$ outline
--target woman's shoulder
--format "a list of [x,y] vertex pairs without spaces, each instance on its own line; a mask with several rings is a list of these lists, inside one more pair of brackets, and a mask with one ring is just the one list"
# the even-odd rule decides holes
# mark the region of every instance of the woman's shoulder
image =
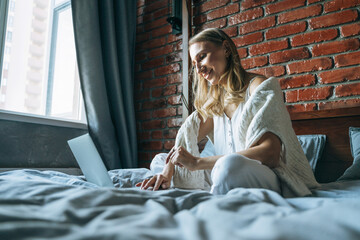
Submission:
[[262,75],[252,74],[250,75],[249,76],[249,87],[248,85],[249,90],[247,91],[249,91],[249,95],[251,95],[259,85],[263,82],[268,79],[268,78]]

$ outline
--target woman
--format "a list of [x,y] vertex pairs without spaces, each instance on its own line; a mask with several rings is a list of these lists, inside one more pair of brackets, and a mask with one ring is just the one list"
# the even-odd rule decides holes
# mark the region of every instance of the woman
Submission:
[[[291,123],[282,99],[282,93],[275,78],[268,79],[263,76],[247,72],[240,66],[240,59],[234,43],[221,29],[206,29],[192,38],[189,43],[189,50],[192,64],[196,71],[194,75],[194,89],[195,99],[194,104],[201,121],[198,131],[197,140],[200,141],[213,131],[215,156],[201,157],[192,156],[184,147],[174,147],[168,154],[163,172],[138,184],[143,190],[151,187],[155,190],[169,188],[175,165],[192,170],[211,169],[211,192],[215,194],[225,194],[230,190],[237,187],[270,189],[286,196],[293,196],[306,195],[310,193],[309,188],[318,186],[303,152],[300,145],[295,143],[296,136],[291,127]],[[284,124],[286,129],[281,129],[280,124]],[[291,160],[291,163],[287,165],[286,160]],[[290,151],[285,157],[285,150]],[[293,157],[295,153],[302,156]],[[270,114],[274,110],[277,115]],[[298,169],[301,173],[297,174]]]

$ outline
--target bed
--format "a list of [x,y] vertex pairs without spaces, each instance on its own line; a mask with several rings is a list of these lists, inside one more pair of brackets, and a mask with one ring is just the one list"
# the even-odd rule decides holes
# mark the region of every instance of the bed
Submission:
[[149,169],[123,169],[108,171],[116,187],[112,189],[99,187],[86,181],[83,176],[76,176],[54,171],[42,171],[27,169],[8,171],[0,174],[0,239],[360,239],[360,180],[335,181],[353,163],[349,145],[349,127],[360,127],[360,107],[353,108],[291,114],[294,128],[297,134],[323,134],[327,136],[322,155],[315,167],[316,178],[322,183],[321,187],[314,190],[312,196],[286,199],[274,192],[262,189],[249,189],[237,188],[222,196],[214,196],[205,191],[173,189],[160,191],[143,191],[133,187],[135,183],[152,175]]

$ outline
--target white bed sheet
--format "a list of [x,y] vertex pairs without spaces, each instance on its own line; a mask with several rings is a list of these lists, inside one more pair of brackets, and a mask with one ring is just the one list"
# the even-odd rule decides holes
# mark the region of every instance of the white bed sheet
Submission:
[[53,171],[18,170],[0,173],[0,239],[187,239],[326,239],[360,239],[360,181],[354,181],[326,184],[314,192],[312,197],[285,199],[274,192],[261,189],[235,189],[222,196],[214,196],[205,191],[190,191],[175,189],[160,191],[144,191],[131,187],[137,182],[152,175],[148,169],[110,170],[111,176],[118,189],[100,188],[77,177]]

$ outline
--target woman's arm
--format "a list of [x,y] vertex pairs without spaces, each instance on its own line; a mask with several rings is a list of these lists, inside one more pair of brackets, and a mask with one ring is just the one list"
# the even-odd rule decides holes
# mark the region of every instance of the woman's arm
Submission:
[[[261,161],[265,165],[271,168],[277,167],[279,164],[281,148],[281,142],[279,138],[274,134],[270,132],[267,132],[253,145],[248,149],[238,152],[237,153],[249,158]],[[183,166],[191,170],[212,169],[216,162],[222,155],[217,156],[205,157],[206,158],[195,157],[188,152],[184,148],[180,147],[177,149],[175,149],[173,153],[170,157],[171,161],[174,165],[178,165]]]

